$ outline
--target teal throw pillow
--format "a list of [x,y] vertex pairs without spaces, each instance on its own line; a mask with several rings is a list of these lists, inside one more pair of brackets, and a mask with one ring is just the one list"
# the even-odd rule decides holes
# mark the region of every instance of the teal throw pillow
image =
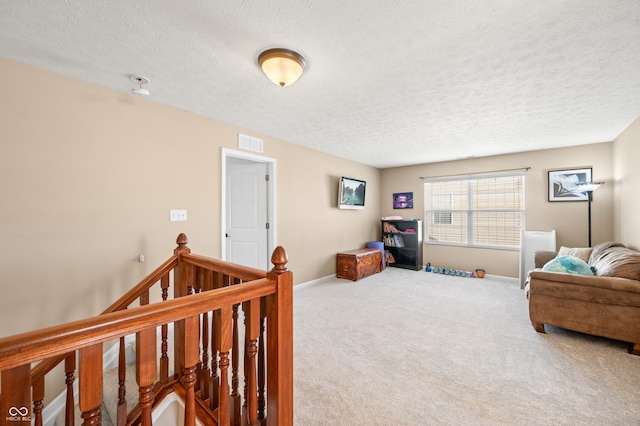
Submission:
[[553,272],[572,274],[587,275],[594,275],[593,271],[585,261],[573,256],[559,256],[550,261],[543,266],[542,271]]

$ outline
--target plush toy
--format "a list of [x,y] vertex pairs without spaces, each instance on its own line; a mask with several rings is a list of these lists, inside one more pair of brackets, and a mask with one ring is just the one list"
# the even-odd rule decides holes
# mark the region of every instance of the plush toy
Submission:
[[584,275],[595,275],[593,270],[585,261],[573,256],[560,256],[553,259],[544,265],[542,271]]

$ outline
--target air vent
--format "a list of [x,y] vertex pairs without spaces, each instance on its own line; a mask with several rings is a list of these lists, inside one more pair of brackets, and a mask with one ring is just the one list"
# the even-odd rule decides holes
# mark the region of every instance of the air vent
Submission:
[[241,134],[238,134],[238,144],[239,148],[262,153],[263,151],[263,140],[261,139]]

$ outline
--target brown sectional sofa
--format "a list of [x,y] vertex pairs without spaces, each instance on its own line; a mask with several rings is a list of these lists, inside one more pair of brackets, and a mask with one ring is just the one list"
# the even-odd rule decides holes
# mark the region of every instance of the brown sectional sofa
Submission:
[[629,352],[640,356],[640,252],[630,249],[619,243],[607,242],[598,245],[591,250],[587,263],[595,268],[595,276],[578,275],[543,271],[541,267],[556,256],[556,252],[536,252],[535,257],[535,269],[530,272],[525,292],[529,301],[529,313],[531,322],[536,331],[545,333],[544,324],[551,325],[571,330],[618,340],[630,343]]

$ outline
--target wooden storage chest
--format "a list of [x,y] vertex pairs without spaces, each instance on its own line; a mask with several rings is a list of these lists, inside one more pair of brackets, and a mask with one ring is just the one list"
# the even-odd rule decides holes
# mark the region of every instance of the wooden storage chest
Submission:
[[348,279],[355,281],[381,271],[382,269],[382,255],[381,250],[369,248],[363,248],[337,253],[337,277]]

